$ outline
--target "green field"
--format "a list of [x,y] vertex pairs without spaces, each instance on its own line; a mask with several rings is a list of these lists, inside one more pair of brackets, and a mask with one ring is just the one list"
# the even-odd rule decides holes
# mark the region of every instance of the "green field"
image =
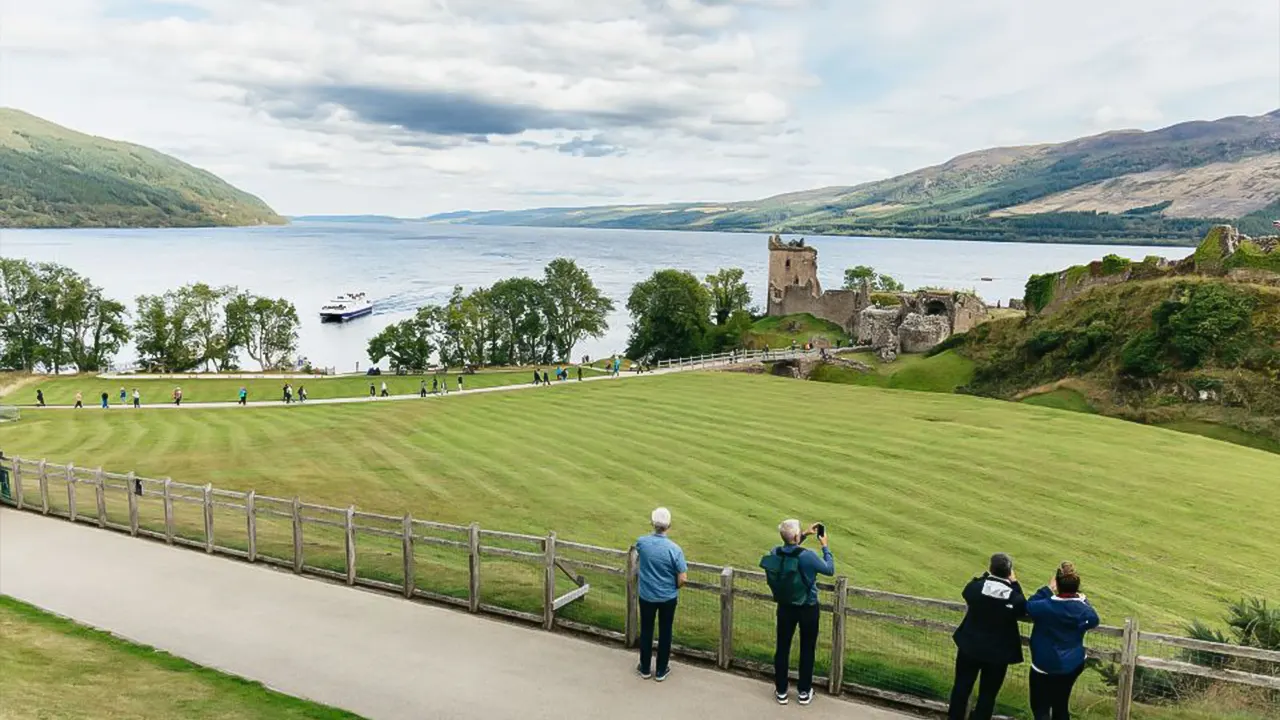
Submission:
[[[1021,401],[1025,404],[1084,413],[1097,413],[1085,396],[1076,390],[1065,388],[1060,388],[1051,391],[1027,397]],[[1195,434],[1205,434],[1199,432]]]
[[754,322],[747,342],[748,349],[785,349],[793,345],[802,346],[806,343],[820,338],[826,340],[833,347],[851,345],[851,338],[838,324],[818,318],[808,313],[783,316],[766,316]]
[[[429,391],[433,377],[448,381],[451,392],[456,390],[460,372],[455,370],[447,374],[420,376],[414,375],[346,376],[318,379],[234,379],[211,377],[192,379],[140,380],[69,376],[26,379],[0,396],[0,404],[34,405],[36,389],[42,389],[48,405],[73,405],[76,392],[81,392],[85,406],[98,406],[101,392],[108,392],[110,405],[118,405],[120,387],[124,387],[131,401],[133,388],[140,390],[142,404],[169,403],[175,387],[182,387],[184,403],[203,402],[235,402],[240,388],[246,387],[249,401],[282,400],[284,383],[291,383],[295,392],[304,385],[310,399],[345,397],[368,397],[371,384],[379,392],[384,381],[391,395],[417,394],[425,378]],[[514,371],[485,371],[463,376],[465,389],[532,383],[533,369]],[[588,369],[584,377],[599,376],[600,372]],[[571,380],[576,380],[576,371],[571,370]],[[554,372],[554,365],[541,369]]]
[[268,690],[261,685],[204,668],[152,648],[136,645],[49,614],[6,596],[0,596],[0,668],[4,671],[0,683],[0,716],[8,720],[50,720],[64,718],[182,718],[192,720],[239,720],[279,718],[333,720],[354,719],[358,716]]
[[861,362],[872,368],[872,372],[860,372],[853,369],[832,364],[817,367],[811,379],[815,381],[871,387],[932,392],[951,393],[971,380],[973,373],[973,362],[952,351],[946,351],[932,357],[916,354],[902,355],[892,362],[883,364],[873,353],[845,354],[840,357]]
[[530,391],[453,398],[445,402],[320,406],[283,413],[273,408],[162,413],[28,413],[20,423],[0,428],[0,445],[8,453],[202,483],[383,512],[539,534],[555,529],[565,539],[623,547],[644,530],[648,511],[659,503],[673,508],[676,536],[693,560],[750,567],[775,542],[777,521],[790,516],[827,522],[840,571],[859,585],[950,598],[993,550],[1012,552],[1027,584],[1034,584],[1062,559],[1075,559],[1104,619],[1114,624],[1135,613],[1148,629],[1178,630],[1190,617],[1217,618],[1222,597],[1280,597],[1280,544],[1274,543],[1274,508],[1280,499],[1280,458],[1260,451],[1122,421],[971,397],[832,385],[735,374],[694,373]]

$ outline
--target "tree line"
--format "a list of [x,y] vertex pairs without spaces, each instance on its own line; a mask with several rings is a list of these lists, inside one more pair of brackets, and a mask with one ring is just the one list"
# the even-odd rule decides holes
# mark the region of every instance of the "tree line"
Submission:
[[103,289],[81,274],[59,264],[0,258],[0,367],[32,371],[41,367],[56,373],[71,366],[84,373],[102,371],[126,343],[134,341],[140,364],[149,369],[167,372],[185,372],[200,369],[220,371],[237,369],[242,350],[265,370],[287,367],[296,353],[299,322],[296,310],[290,301],[254,295],[232,286],[213,287],[203,283],[189,284],[158,295],[138,296],[132,319],[124,303],[106,296]]

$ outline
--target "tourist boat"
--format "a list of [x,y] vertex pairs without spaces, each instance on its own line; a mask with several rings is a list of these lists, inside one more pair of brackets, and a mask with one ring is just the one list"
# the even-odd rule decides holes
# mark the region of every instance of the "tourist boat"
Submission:
[[371,314],[373,310],[372,303],[363,292],[356,292],[339,295],[322,306],[320,310],[320,317],[322,322],[342,322],[366,315]]

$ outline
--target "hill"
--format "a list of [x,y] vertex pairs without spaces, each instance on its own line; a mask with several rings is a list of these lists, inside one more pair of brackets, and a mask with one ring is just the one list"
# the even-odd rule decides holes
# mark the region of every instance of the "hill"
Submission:
[[261,200],[230,185],[212,174],[145,147],[83,134],[14,109],[0,108],[0,227],[187,227],[280,224],[286,222]]
[[1194,244],[1216,220],[1235,220],[1244,232],[1259,234],[1270,225],[1270,215],[1280,213],[1280,112],[1266,115],[1184,123],[1153,131],[1117,131],[1061,143],[990,149],[961,155],[945,163],[881,181],[791,193],[749,202],[550,208],[508,212],[454,212],[427,218],[432,221],[477,224],[912,236],[962,239],[1103,242],[1152,242]]

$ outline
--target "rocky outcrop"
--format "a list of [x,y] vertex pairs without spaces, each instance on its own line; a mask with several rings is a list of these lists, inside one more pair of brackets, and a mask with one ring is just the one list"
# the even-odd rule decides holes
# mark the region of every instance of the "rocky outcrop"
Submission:
[[950,336],[951,332],[951,327],[947,317],[940,315],[923,315],[916,313],[908,313],[897,330],[900,352],[913,353],[926,352]]

